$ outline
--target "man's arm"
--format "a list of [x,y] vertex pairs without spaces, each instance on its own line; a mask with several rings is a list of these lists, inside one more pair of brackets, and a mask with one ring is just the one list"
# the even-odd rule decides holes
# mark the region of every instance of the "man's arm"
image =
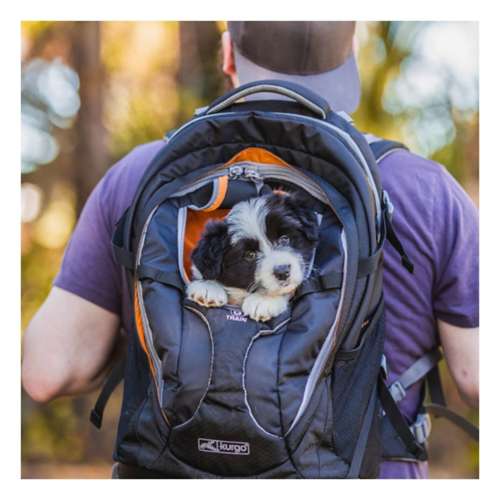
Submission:
[[477,408],[479,404],[479,328],[461,328],[442,321],[438,319],[438,330],[446,361],[453,379],[463,400],[471,407]]
[[37,402],[47,402],[59,396],[88,392],[98,387],[102,383],[119,340],[119,317],[115,314],[63,289],[54,287],[44,303],[33,318],[24,334],[23,341],[22,384],[27,393]]

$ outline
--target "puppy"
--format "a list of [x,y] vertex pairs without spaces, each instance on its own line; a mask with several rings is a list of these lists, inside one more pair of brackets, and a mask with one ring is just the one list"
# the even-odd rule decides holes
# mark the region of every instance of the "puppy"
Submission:
[[187,294],[190,299],[206,307],[220,307],[227,303],[241,306],[244,314],[257,321],[265,321],[277,316],[286,310],[290,298],[305,276],[319,238],[319,229],[316,215],[300,195],[280,191],[236,203],[223,221],[212,221],[208,223],[200,240],[191,255],[193,280],[187,288]]

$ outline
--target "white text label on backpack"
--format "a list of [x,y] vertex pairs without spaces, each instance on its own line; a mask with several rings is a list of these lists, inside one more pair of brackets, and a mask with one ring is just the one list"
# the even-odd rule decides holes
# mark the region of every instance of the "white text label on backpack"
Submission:
[[250,455],[250,446],[248,442],[225,441],[213,439],[203,438],[198,438],[198,450],[204,452],[224,454],[243,455]]

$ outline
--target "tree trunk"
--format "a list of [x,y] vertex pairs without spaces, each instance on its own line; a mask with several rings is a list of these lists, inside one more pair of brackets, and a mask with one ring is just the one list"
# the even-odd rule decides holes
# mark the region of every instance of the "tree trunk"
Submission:
[[106,132],[102,121],[104,73],[100,57],[100,46],[101,42],[99,22],[74,22],[72,32],[72,57],[73,67],[80,77],[80,93],[81,105],[75,125],[76,145],[73,154],[73,167],[74,183],[77,195],[77,212],[78,214],[93,188],[108,168],[108,159],[105,140]]
[[190,118],[197,107],[207,105],[223,91],[223,78],[221,69],[220,42],[220,35],[215,22],[188,21],[179,23],[180,50],[179,55],[179,66],[177,77],[180,99],[178,121],[182,122]]

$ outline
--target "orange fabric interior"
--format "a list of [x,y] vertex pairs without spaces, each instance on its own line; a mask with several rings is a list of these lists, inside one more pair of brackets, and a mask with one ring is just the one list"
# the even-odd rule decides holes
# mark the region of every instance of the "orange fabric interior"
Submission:
[[[188,210],[186,223],[186,227],[184,241],[183,263],[185,272],[188,278],[191,279],[191,254],[200,238],[206,223],[210,220],[223,220],[229,211],[229,209],[218,209],[225,197],[228,185],[228,181],[227,177],[221,177],[218,184],[219,191],[213,204],[202,211]],[[270,152],[262,148],[254,147],[250,147],[241,151],[231,158],[224,166],[228,166],[243,161],[251,161],[260,163],[278,165],[285,167],[289,165],[282,159]]]
[[135,286],[134,293],[134,311],[136,324],[136,328],[139,338],[140,344],[142,348],[146,354],[152,375],[156,374],[155,373],[154,366],[146,343],[141,313],[138,300],[138,291],[137,286]]

